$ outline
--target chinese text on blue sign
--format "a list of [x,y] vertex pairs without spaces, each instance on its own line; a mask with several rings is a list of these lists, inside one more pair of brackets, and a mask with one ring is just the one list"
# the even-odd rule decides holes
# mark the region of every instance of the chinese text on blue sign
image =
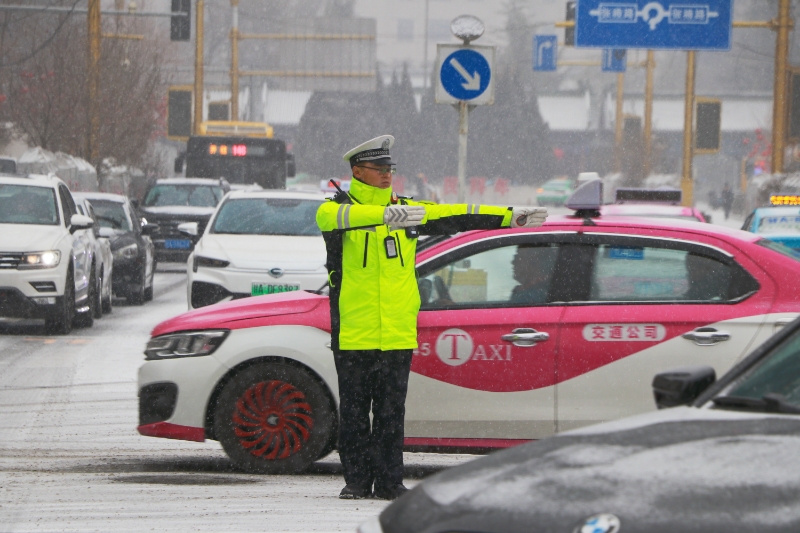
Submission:
[[694,50],[730,50],[732,22],[732,0],[709,0],[697,2],[675,2],[639,0],[624,2],[607,2],[599,0],[579,0],[576,14],[576,47],[667,49]]

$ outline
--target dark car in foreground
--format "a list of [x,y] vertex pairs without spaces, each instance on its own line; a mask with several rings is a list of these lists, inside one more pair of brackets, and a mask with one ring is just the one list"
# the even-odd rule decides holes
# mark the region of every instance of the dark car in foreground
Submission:
[[153,281],[156,268],[154,249],[150,236],[158,232],[158,226],[139,219],[129,199],[125,196],[107,193],[88,192],[78,194],[79,198],[84,198],[91,203],[100,226],[99,235],[109,239],[113,258],[113,269],[112,278],[114,296],[123,297],[131,304],[140,305],[153,298]]
[[558,532],[602,533],[665,532],[800,532],[800,322],[800,318],[786,326],[717,381],[710,367],[682,368],[658,374],[652,383],[658,407],[677,407],[591,426],[506,450],[441,473],[423,482],[359,528],[359,533],[464,532],[501,533]]
[[156,259],[160,262],[185,262],[190,254],[198,237],[192,238],[178,230],[179,225],[188,222],[194,222],[198,224],[197,236],[202,235],[211,216],[224,195],[230,191],[230,185],[223,179],[187,178],[160,179],[146,192],[139,208],[139,214],[149,222],[159,226],[159,232],[153,238],[156,254]]

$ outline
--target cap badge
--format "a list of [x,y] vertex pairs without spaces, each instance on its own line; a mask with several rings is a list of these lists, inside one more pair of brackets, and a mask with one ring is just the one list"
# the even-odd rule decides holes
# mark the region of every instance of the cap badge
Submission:
[[390,142],[389,139],[385,139],[382,143],[381,147],[382,147],[383,150],[388,150],[390,146]]
[[620,529],[620,522],[619,518],[612,514],[606,513],[601,513],[592,516],[585,520],[583,524],[575,529],[575,533],[617,533]]

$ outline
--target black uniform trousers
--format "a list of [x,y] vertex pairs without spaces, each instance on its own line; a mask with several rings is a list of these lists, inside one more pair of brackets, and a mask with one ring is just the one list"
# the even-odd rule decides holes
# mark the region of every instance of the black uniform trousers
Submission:
[[[413,350],[347,350],[333,352],[338,376],[340,404],[339,452],[344,471],[344,476],[346,484],[357,483],[366,486],[375,482],[376,487],[388,488],[403,482],[403,454],[405,402]],[[373,416],[370,424],[370,409]]]

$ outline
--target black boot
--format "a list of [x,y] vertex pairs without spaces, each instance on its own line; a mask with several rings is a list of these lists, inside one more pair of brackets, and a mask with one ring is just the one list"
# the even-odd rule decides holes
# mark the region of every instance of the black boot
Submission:
[[370,498],[372,495],[372,484],[349,483],[341,490],[339,497],[341,499],[361,499]]
[[375,487],[374,496],[377,498],[387,500],[394,500],[398,498],[404,494],[409,490],[402,484],[396,484],[385,487],[376,485]]

